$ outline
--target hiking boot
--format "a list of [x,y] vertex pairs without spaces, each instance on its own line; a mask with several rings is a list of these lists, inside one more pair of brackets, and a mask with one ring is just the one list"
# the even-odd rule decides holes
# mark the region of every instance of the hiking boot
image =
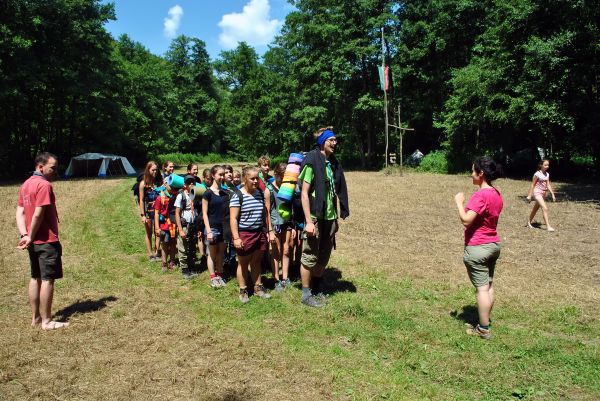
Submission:
[[220,280],[218,276],[216,276],[210,279],[210,286],[215,289],[216,289],[221,287]]
[[274,288],[276,292],[281,292],[285,291],[285,281],[277,281]]
[[302,298],[301,303],[308,306],[312,307],[317,308],[323,307],[326,304],[323,302],[317,297],[313,295],[310,295],[310,296]]
[[240,289],[239,292],[239,299],[242,304],[245,304],[249,302],[248,292],[247,289]]
[[166,273],[168,269],[168,265],[167,262],[162,262],[162,272],[165,273]]
[[479,324],[476,326],[467,328],[466,333],[469,335],[478,336],[483,339],[487,340],[491,339],[491,330],[488,329],[488,330],[481,328]]
[[181,268],[182,276],[185,280],[189,280],[193,278],[189,269],[189,268]]
[[259,297],[263,299],[269,299],[272,297],[266,290],[262,284],[260,285],[255,286],[254,291],[254,295]]

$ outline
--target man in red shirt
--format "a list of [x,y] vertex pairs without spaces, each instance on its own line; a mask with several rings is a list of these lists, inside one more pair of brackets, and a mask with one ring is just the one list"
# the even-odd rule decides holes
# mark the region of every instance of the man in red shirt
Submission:
[[52,184],[49,182],[55,178],[58,165],[57,157],[51,153],[45,152],[38,155],[35,160],[35,170],[32,176],[26,180],[20,189],[16,217],[17,227],[20,233],[18,248],[28,250],[30,259],[31,271],[31,278],[28,289],[29,300],[32,311],[32,327],[40,323],[43,330],[51,330],[66,327],[69,323],[53,321],[51,311],[54,289],[54,280],[63,278],[62,263],[62,249],[58,236],[58,218]]

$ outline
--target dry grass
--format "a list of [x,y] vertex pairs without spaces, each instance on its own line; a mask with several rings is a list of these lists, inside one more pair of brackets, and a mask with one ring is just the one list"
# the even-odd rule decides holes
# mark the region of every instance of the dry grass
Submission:
[[[46,333],[30,328],[26,288],[29,270],[26,254],[15,249],[14,209],[17,186],[0,186],[0,199],[7,205],[0,215],[0,224],[9,228],[1,240],[0,268],[4,283],[0,292],[0,399],[49,399],[80,400],[179,399],[221,400],[352,399],[349,394],[341,395],[335,385],[336,375],[299,351],[278,349],[280,332],[302,332],[307,328],[293,325],[311,313],[296,304],[297,291],[256,309],[238,308],[233,284],[224,292],[209,292],[204,283],[184,284],[177,275],[160,275],[158,266],[145,263],[141,229],[130,253],[110,245],[123,227],[115,220],[114,225],[96,224],[105,212],[94,200],[112,191],[121,197],[125,183],[121,180],[56,182],[56,189],[64,249],[65,277],[58,285],[54,310],[71,322],[69,329]],[[341,270],[345,281],[358,282],[365,277],[385,276],[394,284],[410,277],[413,286],[439,284],[439,296],[445,297],[463,288],[467,279],[461,259],[462,233],[452,198],[457,191],[473,192],[469,177],[411,174],[401,177],[370,173],[348,173],[352,217],[343,223],[331,264]],[[524,224],[530,208],[522,199],[529,184],[523,181],[500,180],[497,184],[506,203],[499,228],[504,243],[496,280],[499,309],[509,309],[523,316],[524,325],[530,311],[576,306],[583,312],[578,320],[597,328],[600,313],[597,287],[600,282],[600,209],[595,202],[573,202],[558,184],[559,202],[549,206],[556,233],[527,229]],[[283,323],[274,319],[266,312],[269,308],[282,310],[291,317]],[[359,353],[355,341],[332,337],[332,342],[347,341],[340,345]],[[124,206],[123,220],[135,219],[133,204]],[[570,398],[594,399],[587,391],[578,396],[575,389]],[[402,334],[410,348],[410,333]],[[363,289],[359,287],[353,297],[360,297]],[[348,309],[350,319],[359,312]]]

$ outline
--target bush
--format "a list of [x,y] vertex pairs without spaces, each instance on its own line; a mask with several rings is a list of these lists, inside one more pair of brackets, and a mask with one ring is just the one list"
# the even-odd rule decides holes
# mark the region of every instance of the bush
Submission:
[[448,167],[448,153],[445,151],[440,150],[431,152],[424,156],[417,170],[421,172],[430,172],[443,174],[447,174],[449,170]]
[[152,159],[156,161],[161,165],[168,160],[174,162],[176,166],[186,167],[189,163],[204,164],[216,164],[236,162],[237,160],[228,155],[223,155],[215,153],[202,154],[182,153],[170,153],[166,154],[154,155]]

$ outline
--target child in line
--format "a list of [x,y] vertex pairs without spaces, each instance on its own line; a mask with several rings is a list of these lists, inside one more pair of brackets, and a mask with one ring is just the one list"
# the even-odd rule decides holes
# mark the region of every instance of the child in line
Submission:
[[[276,280],[275,287],[275,291],[283,291],[291,285],[289,277],[290,256],[293,245],[294,237],[293,222],[286,222],[279,213],[278,209],[282,202],[277,196],[280,186],[281,186],[287,165],[286,163],[278,163],[274,169],[274,174],[275,178],[274,182],[267,184],[270,194],[270,217],[275,236],[275,240],[271,244],[272,263],[274,279]],[[281,267],[282,280],[280,280],[280,269]]]
[[[162,250],[162,272],[164,273],[169,269],[173,269],[177,266],[175,261],[176,255],[176,238],[175,198],[178,192],[165,182],[164,186],[159,189],[159,195],[155,202],[154,207],[155,212],[154,221],[155,232],[156,236],[160,238]],[[171,258],[168,264],[168,258]]]
[[229,195],[222,187],[224,172],[223,166],[216,165],[211,168],[212,185],[204,192],[202,199],[202,211],[204,223],[204,235],[208,249],[207,265],[210,275],[210,285],[214,288],[219,288],[226,285],[223,279],[223,262],[225,247],[223,232],[224,208],[228,206]]
[[258,188],[263,192],[267,189],[267,184],[273,182],[274,178],[269,175],[270,169],[270,159],[265,154],[259,158],[257,163],[259,170],[259,179]]
[[191,189],[195,182],[195,177],[191,175],[186,175],[184,179],[184,186],[177,196],[175,201],[176,213],[176,223],[179,235],[177,239],[177,249],[182,275],[184,279],[190,279],[198,275],[195,266],[195,255],[197,236],[197,224],[198,216],[197,211],[194,206],[194,200],[191,195]]
[[532,194],[536,202],[530,214],[527,223],[527,227],[533,228],[532,223],[537,212],[541,207],[543,215],[543,218],[547,228],[547,231],[552,232],[556,230],[550,226],[548,214],[548,207],[545,201],[546,193],[548,190],[551,194],[554,203],[556,200],[555,195],[551,185],[548,171],[549,169],[549,160],[545,159],[538,162],[538,168],[535,174],[534,174],[527,198],[531,202]]
[[232,181],[235,188],[240,189],[241,183],[241,175],[240,171],[236,170],[234,170],[233,175],[233,181]]

